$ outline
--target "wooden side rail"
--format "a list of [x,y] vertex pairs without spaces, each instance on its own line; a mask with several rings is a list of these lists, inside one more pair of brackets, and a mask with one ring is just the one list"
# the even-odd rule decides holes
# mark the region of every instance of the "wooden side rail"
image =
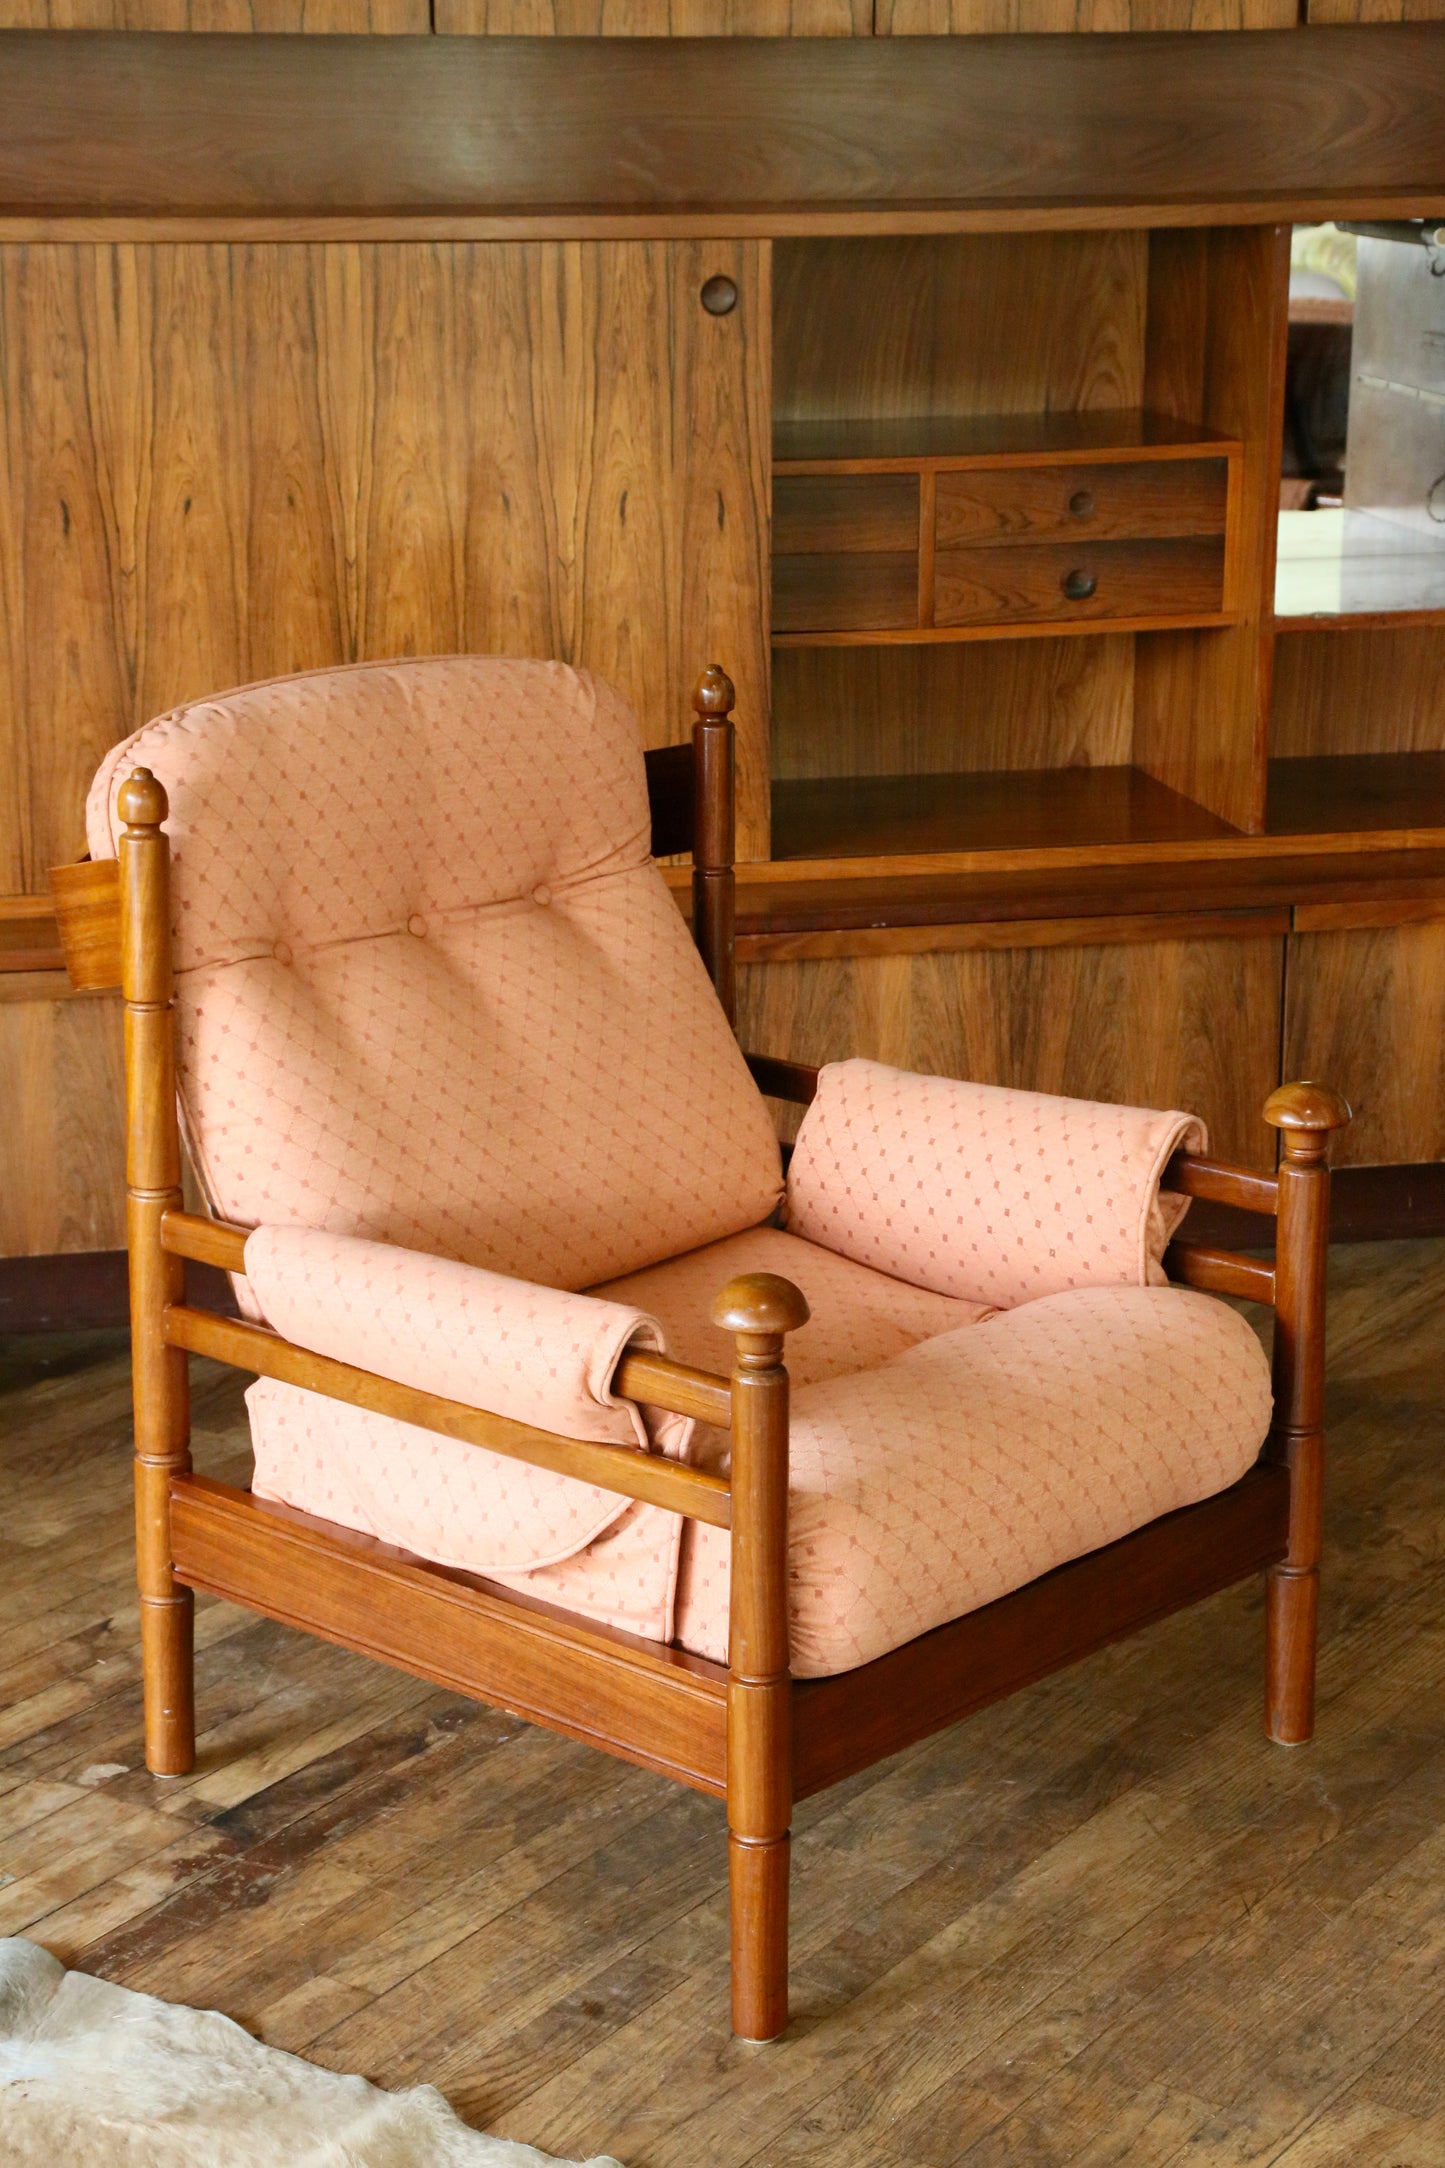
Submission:
[[767,1055],[747,1054],[745,1058],[751,1073],[760,1090],[766,1095],[802,1105],[810,1105],[816,1096],[819,1072],[816,1068]]
[[403,1385],[293,1345],[265,1328],[172,1303],[162,1314],[166,1346],[202,1355],[472,1444],[725,1529],[732,1525],[731,1492],[728,1480],[689,1466],[629,1448],[561,1437],[410,1386]]
[[1277,1215],[1279,1187],[1277,1178],[1180,1152],[1170,1159],[1161,1178],[1161,1189],[1270,1216]]
[[1175,1242],[1166,1249],[1164,1264],[1171,1280],[1202,1291],[1231,1295],[1274,1305],[1276,1276],[1273,1266],[1265,1261],[1206,1246]]
[[[726,1430],[731,1423],[731,1390],[725,1381],[711,1373],[647,1351],[628,1350],[614,1373],[614,1386],[619,1395]],[[173,1209],[161,1215],[160,1245],[169,1254],[244,1275],[247,1230],[235,1224]]]

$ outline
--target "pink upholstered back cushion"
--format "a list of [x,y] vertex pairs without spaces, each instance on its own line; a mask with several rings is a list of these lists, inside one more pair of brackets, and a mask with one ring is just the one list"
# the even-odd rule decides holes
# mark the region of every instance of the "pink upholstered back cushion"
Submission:
[[246,689],[163,716],[109,755],[90,795],[91,851],[115,853],[115,789],[137,763],[151,767],[170,792],[182,1108],[193,1153],[214,1210],[245,1223],[295,1224],[369,1236],[557,1286],[580,1287],[754,1224],[776,1204],[781,1182],[772,1126],[651,857],[645,779],[635,720],[611,688],[563,665],[490,658],[445,658],[326,671]]
[[[662,1348],[658,1324],[632,1306],[550,1289],[389,1245],[302,1229],[261,1228],[246,1244],[246,1276],[268,1322],[290,1342],[361,1369],[564,1436],[646,1449],[653,1441],[638,1409],[610,1391],[615,1367],[628,1344]],[[569,1557],[619,1518],[629,1502],[622,1496],[480,1448],[463,1448],[465,1493],[475,1500],[471,1531],[478,1571],[524,1570]],[[402,1421],[371,1417],[390,1434],[390,1460],[399,1480],[417,1454],[417,1431]],[[691,1432],[685,1419],[662,1417],[653,1426],[662,1449],[681,1454]],[[302,1425],[293,1440],[323,1416],[324,1404],[295,1408]],[[296,1403],[315,1403],[317,1395],[280,1387]],[[343,1410],[349,1436],[357,1411]]]
[[827,1066],[800,1130],[787,1184],[787,1225],[792,1232],[888,1274],[953,1296],[1007,1308],[1072,1288],[1163,1283],[1163,1247],[1188,1206],[1183,1198],[1159,1195],[1159,1179],[1173,1150],[1205,1148],[1204,1125],[1188,1114],[1105,1105],[903,1072],[872,1061],[854,1060]]

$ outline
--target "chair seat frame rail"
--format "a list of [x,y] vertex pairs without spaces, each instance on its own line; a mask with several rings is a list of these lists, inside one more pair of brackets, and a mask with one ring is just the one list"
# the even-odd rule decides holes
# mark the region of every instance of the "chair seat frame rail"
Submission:
[[[1174,1281],[1274,1307],[1274,1423],[1257,1467],[1223,1493],[1160,1519],[874,1661],[833,1677],[795,1682],[789,1673],[787,1338],[809,1315],[799,1289],[770,1274],[743,1275],[719,1291],[713,1316],[735,1339],[729,1379],[634,1349],[613,1379],[620,1395],[729,1430],[733,1448],[726,1478],[635,1449],[566,1438],[321,1357],[268,1330],[187,1304],[187,1259],[244,1274],[247,1229],[183,1209],[176,1085],[167,796],[158,780],[140,768],[121,786],[118,860],[55,869],[51,882],[72,980],[85,989],[120,986],[125,1011],[128,1244],[134,1379],[137,1541],[147,1766],[160,1776],[185,1774],[194,1764],[193,1595],[204,1590],[520,1715],[722,1798],[728,1822],[733,2032],[752,2041],[775,2039],[788,2023],[789,1828],[793,1803],[1156,1619],[1262,1570],[1267,1576],[1265,1725],[1272,1740],[1299,1745],[1313,1734],[1323,1474],[1323,1380],[1330,1137],[1351,1112],[1325,1085],[1293,1082],[1272,1093],[1263,1112],[1282,1138],[1273,1177],[1181,1153],[1166,1168],[1165,1188],[1276,1218],[1274,1261],[1176,1241],[1165,1258]],[[728,1666],[599,1625],[192,1472],[188,1364],[194,1353],[376,1411],[731,1531]],[[692,742],[647,755],[656,852],[693,852],[693,933],[730,1021],[734,1016],[733,685],[715,665],[698,681]],[[817,1071],[770,1055],[747,1057],[764,1094],[806,1106],[816,1091]]]

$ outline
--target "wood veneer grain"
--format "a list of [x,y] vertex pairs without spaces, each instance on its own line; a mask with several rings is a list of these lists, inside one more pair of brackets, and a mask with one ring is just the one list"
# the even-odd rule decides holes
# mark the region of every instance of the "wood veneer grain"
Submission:
[[[920,41],[911,38],[600,39],[580,51],[567,39],[215,39],[9,32],[0,71],[0,207],[31,235],[100,238],[90,220],[131,219],[130,237],[187,217],[215,237],[234,238],[247,219],[379,220],[351,237],[434,238],[447,218],[482,221],[458,237],[515,239],[639,232],[765,234],[878,220],[898,226],[979,222],[1144,225],[1280,218],[1436,210],[1445,185],[1445,79],[1435,23],[1268,32],[1194,40],[1185,71],[1171,36]],[[425,116],[424,125],[397,126],[401,111]]]
[[1329,1075],[1355,1108],[1356,1118],[1339,1142],[1339,1164],[1349,1167],[1445,1158],[1445,924],[1438,920],[1422,924],[1295,935],[1288,944],[1283,1061],[1288,1074]]
[[1271,710],[1270,751],[1277,758],[1439,750],[1445,747],[1445,632],[1438,627],[1366,629],[1352,625],[1347,633],[1298,632],[1276,642]]
[[739,969],[739,1034],[748,1049],[815,1065],[859,1054],[909,1069],[1117,1103],[1195,1107],[1208,1111],[1212,1150],[1221,1158],[1266,1171],[1273,1165],[1273,1145],[1258,1109],[1277,1080],[1283,941],[1273,936],[753,964]]
[[1235,466],[1225,576],[1225,604],[1238,621],[1225,631],[1161,633],[1139,642],[1136,659],[1133,758],[1149,772],[1251,834],[1262,829],[1272,653],[1271,622],[1287,336],[1288,232],[1230,227],[1191,235],[1156,233],[1151,237],[1146,404],[1205,422],[1238,438],[1244,449]]
[[872,0],[436,0],[434,28],[438,33],[526,36],[739,37],[870,36],[872,29]]
[[1128,762],[1132,725],[1133,640],[1101,632],[1087,639],[779,649],[773,655],[773,774],[780,779],[1123,765]]
[[879,35],[961,35],[965,34],[1254,30],[1291,28],[1296,22],[1296,0],[879,0],[876,26]]
[[[0,813],[16,888],[39,888],[49,866],[79,856],[84,791],[106,745],[180,700],[280,672],[369,656],[466,650],[550,654],[592,665],[625,689],[655,745],[686,735],[699,660],[723,652],[738,683],[743,847],[765,849],[767,781],[765,609],[768,306],[764,253],[748,243],[428,248],[15,248],[0,250],[0,381],[9,487],[0,490],[0,561],[11,602],[0,615],[1,750],[18,785]],[[740,306],[720,320],[698,306],[701,280],[722,269],[739,284]]]

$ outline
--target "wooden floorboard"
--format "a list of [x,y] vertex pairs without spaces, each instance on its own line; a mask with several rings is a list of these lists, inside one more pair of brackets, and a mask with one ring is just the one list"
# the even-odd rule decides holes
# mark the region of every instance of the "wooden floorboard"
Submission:
[[[722,1808],[677,1786],[216,1602],[198,1607],[201,1761],[190,1778],[154,1781],[142,1769],[130,1544],[124,1349],[113,1334],[9,1343],[0,1372],[6,1516],[0,1535],[0,1932],[31,1934],[69,1961],[158,1994],[222,2007],[278,2044],[389,2084],[432,2080],[476,2123],[568,2154],[612,2150],[631,2168],[1169,2168],[1445,2168],[1445,1245],[1397,1242],[1336,1250],[1332,1334],[1330,1529],[1319,1738],[1306,1750],[1272,1749],[1260,1734],[1260,1598],[1245,1586],[1119,1645],[800,1807],[796,1824],[794,2027],[774,2048],[742,2048],[727,2038]],[[197,1364],[197,1465],[233,1482],[246,1467],[240,1380]]]

